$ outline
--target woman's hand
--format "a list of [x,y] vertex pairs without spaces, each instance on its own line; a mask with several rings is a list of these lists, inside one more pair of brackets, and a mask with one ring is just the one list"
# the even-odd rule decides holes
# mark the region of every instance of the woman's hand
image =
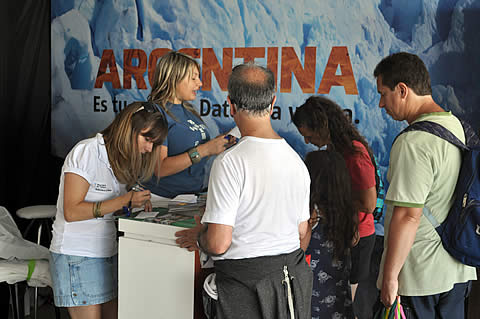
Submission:
[[[148,200],[149,203],[151,197],[151,193],[150,190],[143,190],[145,191],[141,191],[135,192],[136,191],[131,191],[127,194],[131,200],[131,207],[137,208],[140,207],[146,206]],[[150,205],[151,207],[151,202]]]
[[222,134],[211,140],[196,147],[202,157],[220,154],[228,148],[236,143],[236,138],[230,135],[226,135]]
[[147,212],[151,212],[153,208],[152,204],[150,200],[147,200],[145,203],[144,207],[144,211]]
[[[168,156],[168,148],[162,145],[160,148],[160,154],[158,164],[155,169],[155,176],[162,177],[169,176],[177,173],[191,166],[192,162],[187,151],[178,155],[172,156]],[[236,138],[230,135],[220,135],[209,141],[196,147],[201,157],[207,157],[211,155],[216,155],[222,152],[227,148],[236,143]]]
[[354,235],[352,239],[352,247],[356,246],[358,243],[360,239],[360,236],[358,230],[354,233]]
[[308,221],[308,223],[311,229],[313,229],[316,224],[317,224],[319,220],[319,216],[318,216],[316,208],[311,211],[310,218]]
[[[94,213],[95,203],[91,202],[86,202],[85,199],[87,193],[90,185],[83,177],[74,173],[65,173],[64,182],[64,217],[67,222],[72,222],[91,219],[95,218]],[[150,201],[151,195],[149,190],[136,192],[132,191],[111,199],[102,201],[99,208],[100,215],[103,216],[116,211],[121,210],[123,206],[128,206],[130,199],[132,207],[145,207],[151,210],[151,205]]]

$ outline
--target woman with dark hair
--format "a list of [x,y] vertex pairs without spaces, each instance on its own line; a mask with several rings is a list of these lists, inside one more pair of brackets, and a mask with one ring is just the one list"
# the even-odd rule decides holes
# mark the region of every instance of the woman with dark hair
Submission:
[[375,230],[373,212],[376,206],[377,197],[375,175],[375,166],[372,160],[373,154],[368,144],[355,127],[340,106],[331,100],[321,96],[311,96],[304,104],[298,107],[293,117],[293,121],[307,144],[311,143],[319,147],[325,146],[329,149],[340,153],[344,158],[351,177],[352,197],[353,203],[358,212],[358,219],[359,223],[358,230],[360,238],[358,245],[352,249],[352,268],[350,280],[352,287],[352,299],[354,299],[358,282],[368,278],[370,267],[370,262],[375,242]]
[[310,207],[311,217],[309,221],[309,229],[312,237],[302,241],[301,246],[311,258],[310,264],[314,274],[312,298],[312,318],[354,318],[349,280],[351,267],[350,258],[350,249],[357,239],[357,212],[352,203],[352,198],[350,176],[344,160],[341,154],[331,151],[316,151],[307,154],[305,162],[311,177],[310,198]]
[[136,191],[131,189],[133,185],[148,180],[152,177],[159,154],[159,148],[167,133],[167,124],[164,116],[151,103],[136,102],[129,105],[119,113],[107,128],[93,137],[78,142],[67,155],[61,173],[56,217],[53,226],[53,235],[50,247],[50,271],[52,276],[55,306],[67,307],[71,319],[108,318],[117,318],[117,274],[118,266],[116,232],[113,213],[118,210],[144,207],[147,211],[151,210],[150,190]]
[[179,194],[186,193],[197,193],[203,191],[206,185],[206,171],[207,157],[221,153],[235,142],[234,138],[222,134],[211,140],[207,128],[197,111],[189,102],[195,100],[198,91],[202,85],[200,78],[200,67],[196,60],[185,54],[175,51],[170,51],[159,59],[154,75],[154,80],[149,98],[165,116],[168,122],[168,135],[160,149],[160,156],[155,174],[161,179],[149,182],[146,187],[156,194],[165,197],[172,198]]

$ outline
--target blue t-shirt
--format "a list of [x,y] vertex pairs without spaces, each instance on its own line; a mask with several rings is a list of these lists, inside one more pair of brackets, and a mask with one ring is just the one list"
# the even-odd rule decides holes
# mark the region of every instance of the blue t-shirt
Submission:
[[[173,118],[157,106],[160,111],[164,113],[168,123],[168,134],[163,144],[164,146],[168,147],[168,157],[175,156],[186,152],[190,149],[206,142],[210,140],[210,136],[206,127],[199,118],[187,110],[180,104],[174,104],[168,103],[166,107],[175,118]],[[180,194],[201,192],[204,187],[204,179],[206,171],[207,158],[205,157],[198,163],[192,165],[186,169],[170,176],[162,177],[158,182],[154,176],[145,186],[150,191],[160,196],[172,198]]]

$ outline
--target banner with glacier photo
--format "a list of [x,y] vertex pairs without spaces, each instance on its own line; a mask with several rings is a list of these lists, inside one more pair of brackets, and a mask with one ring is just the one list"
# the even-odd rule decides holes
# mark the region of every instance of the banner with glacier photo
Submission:
[[202,116],[213,137],[234,127],[226,100],[227,79],[232,66],[249,60],[270,67],[276,76],[277,100],[272,117],[273,126],[301,156],[315,147],[306,144],[291,121],[291,113],[312,94],[323,94],[334,100],[345,109],[374,150],[384,174],[388,163],[388,156],[393,139],[406,124],[394,121],[378,106],[379,98],[372,70],[382,58],[394,52],[405,51],[417,54],[423,59],[431,73],[434,99],[444,108],[467,120],[478,130],[480,123],[479,105],[480,101],[480,39],[476,33],[480,28],[480,0],[367,0],[363,1],[313,0],[288,1],[284,0],[160,0],[69,0],[52,0],[51,17],[52,99],[52,152],[63,158],[77,142],[105,128],[118,111],[131,102],[146,99],[150,91],[155,64],[159,57],[169,50],[179,50],[196,58],[201,67],[202,88],[193,104]]

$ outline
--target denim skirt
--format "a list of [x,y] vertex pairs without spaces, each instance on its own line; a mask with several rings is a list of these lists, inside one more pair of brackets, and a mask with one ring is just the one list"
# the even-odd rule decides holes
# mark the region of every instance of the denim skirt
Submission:
[[71,307],[102,304],[117,298],[118,288],[118,255],[105,258],[97,258],[67,255],[50,252],[50,270],[53,284],[54,300],[56,307]]

